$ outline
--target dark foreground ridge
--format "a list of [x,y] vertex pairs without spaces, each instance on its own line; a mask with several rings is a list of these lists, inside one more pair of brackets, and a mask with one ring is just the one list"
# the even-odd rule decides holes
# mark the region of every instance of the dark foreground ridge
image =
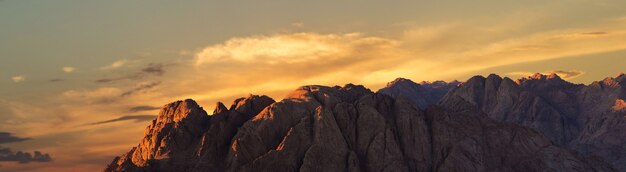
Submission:
[[495,75],[474,77],[464,83],[454,82],[415,83],[407,79],[398,79],[376,93],[362,86],[349,84],[343,87],[305,86],[298,88],[278,103],[266,96],[251,96],[238,99],[228,108],[219,101],[211,116],[192,100],[177,101],[164,106],[159,115],[146,130],[144,139],[127,153],[115,159],[104,171],[344,171],[626,171],[626,102],[626,78],[623,74],[615,78],[610,78],[587,85],[574,85],[554,75],[538,75],[515,81]]

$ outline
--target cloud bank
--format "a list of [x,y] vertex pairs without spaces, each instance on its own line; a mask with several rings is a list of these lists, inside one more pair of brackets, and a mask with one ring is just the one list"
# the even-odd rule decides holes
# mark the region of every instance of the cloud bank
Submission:
[[23,163],[38,162],[49,162],[53,160],[49,154],[44,154],[38,151],[34,151],[33,153],[19,151],[15,152],[12,150],[8,148],[4,148],[0,147],[0,162],[5,161],[11,161],[20,163],[25,164]]
[[19,142],[27,140],[31,139],[29,138],[23,138],[15,136],[13,136],[13,134],[6,132],[0,132],[0,144],[11,143],[15,142]]

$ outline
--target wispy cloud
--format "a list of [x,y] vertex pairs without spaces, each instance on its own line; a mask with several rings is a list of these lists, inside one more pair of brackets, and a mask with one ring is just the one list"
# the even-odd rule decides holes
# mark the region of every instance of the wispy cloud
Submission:
[[297,33],[291,34],[281,34],[269,36],[260,36],[233,38],[222,44],[213,45],[205,48],[196,55],[196,65],[200,65],[210,63],[233,61],[247,63],[267,63],[271,64],[308,62],[312,60],[326,60],[340,58],[352,55],[356,51],[365,51],[367,47],[372,46],[397,46],[397,42],[389,39],[374,37],[367,37],[359,33],[337,34]]
[[136,87],[133,89],[125,92],[121,94],[122,97],[127,96],[129,96],[135,94],[135,93],[145,91],[153,88],[161,84],[161,82],[149,82],[151,83],[146,83],[140,84]]
[[72,67],[63,67],[62,70],[63,71],[67,73],[70,73],[76,70],[76,68]]
[[114,62],[108,65],[102,67],[99,69],[106,70],[107,70],[119,68],[124,66],[129,61],[125,59],[121,59],[121,60],[114,61]]
[[160,107],[152,106],[143,105],[141,106],[136,106],[132,107],[127,111],[132,112],[137,112],[148,111],[160,109]]
[[89,125],[98,125],[111,123],[125,121],[134,121],[138,122],[143,121],[147,121],[155,119],[157,117],[154,115],[131,115],[129,116],[124,116],[117,118],[109,120],[101,121],[88,124]]
[[66,81],[64,79],[60,78],[57,78],[49,80],[49,82],[59,82]]
[[552,71],[549,73],[554,73],[558,75],[564,79],[568,79],[567,80],[575,78],[580,76],[586,73],[582,71],[572,71],[558,70],[554,70],[556,71]]
[[120,89],[115,87],[102,87],[92,90],[70,90],[63,93],[63,97],[68,100],[65,101],[72,101],[88,103],[95,103],[110,102],[115,100],[119,98],[119,96],[124,92]]
[[298,28],[304,27],[305,24],[302,22],[293,22],[295,23],[291,23],[291,26]]
[[26,77],[19,75],[18,76],[14,76],[11,78],[13,82],[17,83],[22,82],[26,80]]
[[163,75],[165,71],[164,70],[164,65],[159,63],[151,63],[146,67],[141,70],[144,73],[151,74],[159,76]]
[[162,76],[165,72],[165,66],[164,64],[156,63],[150,63],[145,67],[134,73],[123,75],[124,76],[105,78],[99,79],[94,82],[99,83],[108,83],[125,80],[139,80],[144,78],[148,76]]

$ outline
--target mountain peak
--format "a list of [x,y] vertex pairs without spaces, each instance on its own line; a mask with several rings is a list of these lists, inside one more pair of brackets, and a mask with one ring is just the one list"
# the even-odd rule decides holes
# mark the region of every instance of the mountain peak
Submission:
[[230,110],[233,111],[233,110],[243,114],[249,114],[252,112],[256,112],[260,111],[267,106],[275,102],[275,100],[267,96],[263,95],[253,95],[251,94],[247,97],[243,97],[236,100],[233,103]]
[[353,91],[357,90],[355,91],[367,92],[371,92],[370,90],[362,85],[357,85],[350,83],[338,89],[341,90],[349,91]]
[[[533,74],[533,75],[516,80],[517,85],[526,85],[530,83],[539,83],[536,81],[541,81],[541,83],[546,82],[551,85],[555,84],[557,85],[570,84],[572,84],[562,79],[558,74],[554,73],[549,74],[547,75],[539,73],[538,73]],[[535,84],[530,84],[533,85]]]
[[483,84],[485,82],[486,78],[480,75],[475,75],[477,76],[474,76],[467,80],[466,82],[462,83],[462,85],[468,85]]
[[436,81],[431,82],[429,81],[423,81],[419,83],[421,86],[434,88],[450,86],[451,85],[455,85],[455,86],[459,84],[460,82],[457,80],[455,80],[448,82],[442,80],[438,80]]
[[418,84],[409,79],[402,78],[398,78],[393,81],[388,83],[387,86],[379,90],[378,93],[385,94],[395,98],[398,96],[403,96],[407,98],[413,102],[415,106],[421,109],[426,109],[428,106],[436,104],[447,92],[458,85],[459,85],[459,81],[453,81],[449,83],[440,80],[432,82],[423,81]]
[[[417,84],[415,82],[409,79],[404,78],[400,77],[392,81],[387,83],[386,87],[390,87],[395,85],[404,84],[411,84],[409,85]],[[421,82],[423,83],[426,81]]]
[[493,74],[489,74],[487,78],[498,78],[502,79],[502,77],[496,74],[492,73]]
[[217,114],[228,111],[228,110],[225,105],[221,102],[217,102],[215,106],[215,108],[213,112],[213,114]]
[[200,106],[192,99],[184,99],[186,100],[181,100],[170,103],[164,106],[157,117],[157,121],[166,123],[173,122],[178,122],[184,119],[189,118],[204,118],[200,115],[206,115],[206,113],[197,113],[200,112],[204,112]]
[[613,88],[618,88],[620,85],[620,81],[616,78],[610,77],[606,77],[608,78],[603,79],[600,83],[605,86],[607,86]]
[[486,79],[487,82],[493,83],[497,83],[499,84],[502,80],[503,78],[498,75],[494,74],[490,74]]
[[625,82],[626,80],[626,74],[622,73],[620,73],[616,78],[617,81],[621,83]]
[[528,77],[527,78],[527,79],[532,80],[549,80],[554,79],[561,80],[561,77],[557,75],[559,74],[553,73],[551,73],[547,75],[539,73],[536,73]]
[[321,103],[331,103],[336,101],[324,100],[329,97],[338,98],[345,102],[353,102],[362,96],[366,94],[370,94],[373,92],[361,85],[347,84],[343,87],[338,86],[330,87],[326,86],[314,85],[303,86],[290,93],[285,99],[296,99],[309,100],[314,99]]

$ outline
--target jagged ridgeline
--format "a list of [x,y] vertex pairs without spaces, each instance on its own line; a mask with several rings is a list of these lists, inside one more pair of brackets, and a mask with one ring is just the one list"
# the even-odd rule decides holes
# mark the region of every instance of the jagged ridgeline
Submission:
[[310,86],[300,87],[277,103],[270,97],[253,95],[235,100],[229,108],[218,102],[211,116],[192,100],[177,101],[164,106],[156,119],[147,127],[144,139],[127,153],[115,159],[104,171],[363,171],[585,171],[626,171],[626,75],[605,79],[588,85],[572,84],[555,75],[544,75],[538,74],[515,81],[495,75],[474,77],[465,82],[423,82],[419,84],[407,79],[397,79],[375,93],[363,86],[349,84],[342,87]]

